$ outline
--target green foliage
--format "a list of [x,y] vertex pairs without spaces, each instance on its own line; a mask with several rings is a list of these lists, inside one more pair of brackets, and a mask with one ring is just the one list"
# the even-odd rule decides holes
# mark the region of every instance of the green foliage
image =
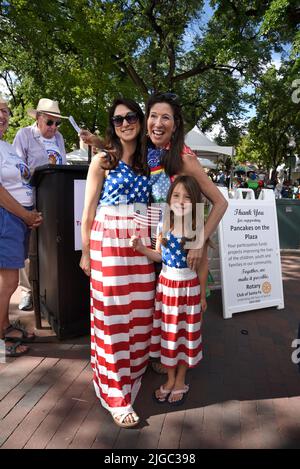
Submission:
[[281,67],[278,72],[275,67],[269,68],[261,78],[254,99],[256,107],[256,116],[252,118],[248,126],[249,134],[242,139],[237,151],[238,158],[242,161],[246,159],[259,163],[268,169],[275,168],[280,164],[286,161],[290,157],[300,152],[300,115],[299,104],[293,101],[292,96],[292,84],[295,73],[295,64],[291,68],[291,64],[287,63]]
[[264,166],[263,161],[261,154],[259,150],[255,148],[255,145],[251,138],[249,134],[242,136],[236,150],[236,155],[235,159],[236,163],[244,163],[247,161],[253,162],[252,163]]
[[[295,79],[298,72],[297,65],[299,46],[299,7],[295,0],[212,0],[213,15],[207,20],[203,0],[67,0],[12,0],[8,2],[1,2],[0,22],[1,26],[0,74],[9,88],[14,115],[8,137],[11,139],[18,128],[28,123],[27,108],[36,106],[39,99],[45,97],[58,100],[63,114],[72,115],[79,124],[103,133],[107,123],[107,108],[117,95],[124,95],[137,100],[142,104],[150,92],[158,90],[173,90],[180,96],[186,120],[187,131],[197,123],[204,131],[208,130],[216,123],[221,124],[224,130],[218,137],[220,143],[237,144],[244,129],[240,123],[245,111],[246,96],[242,86],[249,84],[259,83],[274,50],[281,51],[283,43],[290,42],[293,46],[289,67]],[[69,150],[77,141],[77,136],[72,127],[66,121],[61,127]]]
[[283,43],[290,42],[299,53],[299,34],[300,12],[299,0],[273,0],[269,5],[261,25],[261,33],[265,35],[270,40],[277,43],[280,49],[280,42]]

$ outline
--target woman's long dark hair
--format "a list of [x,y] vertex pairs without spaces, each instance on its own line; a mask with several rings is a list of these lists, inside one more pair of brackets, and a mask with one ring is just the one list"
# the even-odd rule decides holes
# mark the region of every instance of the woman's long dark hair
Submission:
[[[141,108],[138,103],[131,99],[125,98],[116,98],[109,109],[109,121],[108,126],[106,130],[106,135],[104,145],[105,150],[112,153],[113,158],[114,162],[110,168],[111,169],[116,166],[119,161],[122,157],[123,150],[122,145],[119,138],[116,133],[112,118],[114,115],[115,110],[118,105],[123,105],[127,107],[132,111],[136,112],[141,126],[141,131],[142,131],[144,124],[144,114]],[[135,151],[133,157],[132,167],[134,171],[140,173],[144,175],[148,175],[149,173],[146,156],[142,153],[141,148],[141,132],[137,135],[137,142]]]
[[[174,181],[171,185],[168,192],[166,202],[170,210],[169,215],[170,219],[168,221],[165,217],[163,224],[162,237],[161,243],[166,246],[167,240],[164,236],[168,230],[168,226],[171,231],[174,227],[174,214],[170,207],[171,198],[174,191],[178,184],[182,184],[190,197],[192,206],[192,222],[191,231],[194,232],[201,227],[197,227],[197,204],[203,203],[202,194],[198,183],[196,179],[192,176],[180,175]],[[182,238],[181,244],[184,247],[186,241],[193,241],[196,237],[190,238],[186,236]]]
[[175,124],[176,128],[172,136],[170,143],[170,149],[164,151],[161,162],[166,173],[170,176],[180,173],[183,165],[181,155],[184,145],[184,123],[180,104],[177,96],[172,93],[155,93],[150,96],[146,104],[145,123],[145,129],[142,144],[142,148],[143,154],[147,156],[148,146],[151,145],[151,141],[147,133],[147,123],[152,107],[158,103],[166,103],[170,105],[173,111]]

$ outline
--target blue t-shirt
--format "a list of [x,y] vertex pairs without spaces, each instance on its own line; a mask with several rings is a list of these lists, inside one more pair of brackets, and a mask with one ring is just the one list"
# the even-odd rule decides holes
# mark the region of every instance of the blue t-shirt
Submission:
[[99,202],[102,206],[109,205],[113,205],[139,203],[143,203],[147,204],[149,200],[150,188],[150,179],[146,176],[135,173],[131,167],[123,161],[120,160],[116,168],[112,169],[109,173],[104,182]]

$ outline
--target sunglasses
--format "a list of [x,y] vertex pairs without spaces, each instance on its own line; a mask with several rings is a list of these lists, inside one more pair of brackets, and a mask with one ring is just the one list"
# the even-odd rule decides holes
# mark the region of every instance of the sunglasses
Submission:
[[169,92],[165,92],[167,93],[160,93],[156,95],[155,96],[159,98],[166,99],[174,101],[178,99],[178,97],[175,93]]
[[130,124],[135,124],[138,120],[138,115],[136,112],[132,111],[133,112],[128,112],[125,116],[117,115],[112,117],[112,121],[115,127],[119,127],[123,125],[123,122],[125,118],[129,125]]
[[49,126],[55,125],[57,127],[61,125],[61,121],[57,121],[49,119],[45,121],[46,125]]

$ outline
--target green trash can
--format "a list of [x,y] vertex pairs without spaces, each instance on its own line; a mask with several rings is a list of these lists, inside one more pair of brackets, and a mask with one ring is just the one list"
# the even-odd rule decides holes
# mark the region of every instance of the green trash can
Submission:
[[300,249],[300,199],[284,199],[276,199],[277,216],[278,222],[279,237],[280,249]]

